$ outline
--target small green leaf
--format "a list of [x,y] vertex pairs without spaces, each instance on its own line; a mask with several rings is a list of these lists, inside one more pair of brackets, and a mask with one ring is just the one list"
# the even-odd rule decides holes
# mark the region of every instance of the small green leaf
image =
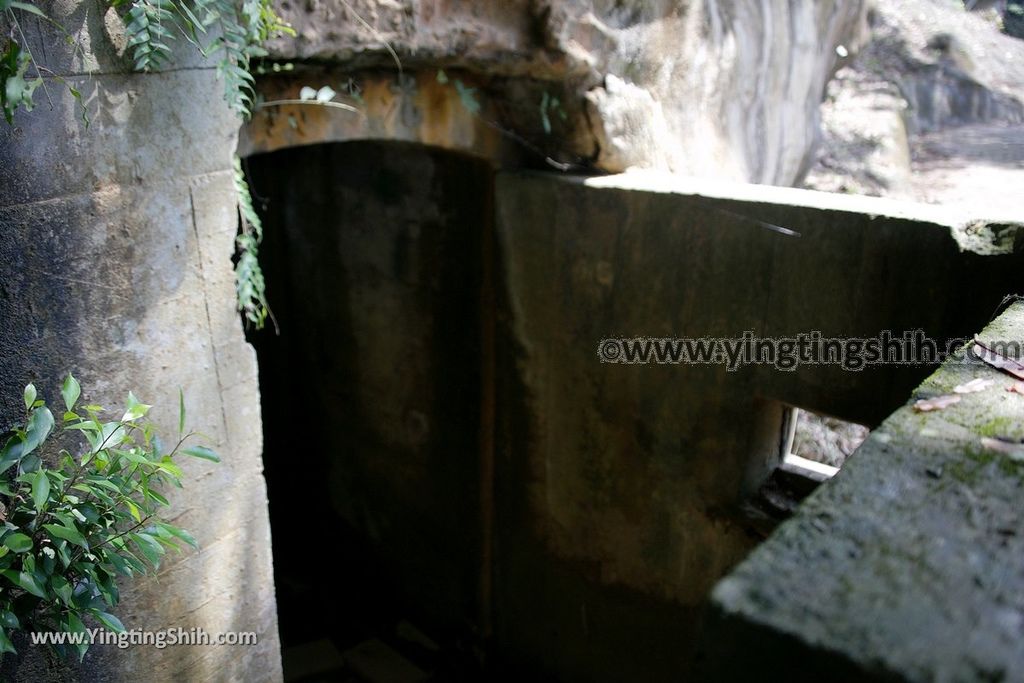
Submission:
[[85,632],[87,629],[79,616],[74,612],[69,612],[67,616],[67,624],[71,632],[78,633]]
[[190,456],[218,463],[220,462],[220,458],[218,454],[211,449],[201,446],[194,446],[189,448],[183,449],[183,453]]
[[200,548],[196,540],[190,533],[185,530],[166,523],[158,523],[158,526],[186,543],[194,549]]
[[67,411],[72,413],[81,393],[80,385],[70,372],[69,372],[62,386],[61,392]]
[[126,451],[120,450],[115,451],[117,455],[124,457],[127,461],[141,465],[148,465],[153,464],[145,456],[133,448],[134,449]]
[[16,553],[21,553],[26,552],[33,547],[32,539],[27,535],[20,533],[12,533],[3,538],[3,545]]
[[21,471],[28,473],[34,472],[41,468],[42,461],[36,454],[31,454],[21,459],[20,466]]
[[33,383],[29,383],[24,390],[24,403],[26,410],[30,409],[35,401],[37,395],[37,391]]
[[99,566],[96,576],[97,582],[101,595],[108,606],[115,606],[119,601],[119,592],[115,583],[113,574],[110,574]]
[[166,507],[170,505],[169,501],[162,495],[158,492],[148,488],[145,492],[146,497],[150,498],[161,505]]
[[73,590],[69,582],[62,575],[55,575],[50,578],[50,585],[56,594],[66,605],[71,606],[73,599]]
[[[68,611],[66,622],[67,631],[74,633],[85,633],[87,630],[81,619],[75,611]],[[89,647],[88,639],[82,639],[81,643],[74,643],[72,645],[78,653],[80,662],[82,660]]]
[[164,456],[159,463],[155,465],[161,470],[167,473],[173,477],[175,481],[182,476],[182,470],[176,465],[173,462],[168,456]]
[[135,542],[138,548],[150,563],[155,567],[159,566],[161,556],[166,552],[164,548],[158,541],[148,534],[142,533],[134,533],[129,535]]
[[86,540],[78,530],[67,526],[63,526],[54,524],[46,524],[42,527],[58,538],[68,541],[88,550],[89,546]]
[[98,486],[114,492],[121,492],[118,486],[104,477],[99,475],[93,475],[86,478],[90,483],[96,486]]
[[132,576],[134,572],[118,552],[112,551],[106,554],[106,558],[109,564],[111,564],[117,572],[125,576]]
[[33,503],[37,511],[41,511],[48,500],[50,491],[50,482],[45,470],[38,470],[33,476],[31,487]]
[[70,554],[68,550],[69,546],[66,544],[59,544],[57,547],[57,553],[60,560],[62,564],[65,568],[71,565],[71,558]]
[[179,438],[184,434],[186,417],[186,411],[184,399],[183,390],[179,387],[179,415],[178,430]]
[[29,454],[45,441],[54,425],[54,419],[52,414],[47,407],[42,407],[34,409],[29,418],[26,428],[22,457]]
[[124,549],[117,552],[121,557],[136,574],[147,574],[147,567],[141,560],[128,550]]
[[462,105],[469,113],[475,115],[480,113],[481,105],[476,99],[476,88],[466,87],[461,80],[456,79],[455,83],[456,89]]
[[15,585],[31,594],[41,598],[46,599],[46,593],[36,580],[32,574],[24,571],[20,572],[8,569],[0,571],[0,573]]
[[19,461],[24,453],[24,444],[23,439],[16,435],[11,437],[0,451],[0,473],[4,472]]
[[87,431],[85,432],[94,452],[115,448],[121,444],[125,439],[126,431],[120,423],[116,422],[109,422],[101,425],[97,433],[91,434]]
[[7,635],[2,628],[0,631],[0,653],[17,653],[12,643]]
[[108,629],[115,632],[120,633],[124,632],[126,630],[122,622],[116,617],[114,615],[97,610],[93,610],[93,615]]
[[20,622],[17,616],[12,611],[5,610],[0,613],[0,626],[6,629],[15,629],[20,628]]
[[126,499],[125,503],[129,509],[131,515],[137,522],[141,523],[141,516],[138,508],[136,504],[130,499]]
[[18,2],[17,0],[10,2],[10,7],[22,10],[36,15],[44,19],[48,19],[47,15],[37,7],[28,3]]
[[139,402],[132,392],[129,391],[126,409],[121,421],[128,422],[139,418],[145,416],[152,406]]

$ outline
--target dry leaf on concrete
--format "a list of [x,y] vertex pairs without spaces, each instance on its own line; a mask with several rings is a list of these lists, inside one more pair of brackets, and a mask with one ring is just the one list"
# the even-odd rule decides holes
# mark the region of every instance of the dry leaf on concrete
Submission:
[[949,406],[960,402],[962,397],[957,395],[942,395],[934,398],[918,400],[913,406],[914,410],[918,412],[929,412],[943,409]]
[[977,378],[955,387],[954,392],[958,394],[968,394],[983,391],[995,383],[994,380],[981,378]]
[[974,355],[989,365],[1024,380],[1024,364],[1019,360],[1005,356],[997,352],[982,342],[976,339],[972,350]]
[[998,438],[984,437],[981,440],[982,446],[991,450],[997,451],[1008,456],[1013,460],[1018,461],[1024,461],[1024,444],[1003,440]]

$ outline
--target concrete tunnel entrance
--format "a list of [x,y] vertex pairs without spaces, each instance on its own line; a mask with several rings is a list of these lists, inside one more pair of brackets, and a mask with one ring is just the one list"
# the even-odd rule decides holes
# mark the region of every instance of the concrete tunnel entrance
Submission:
[[[261,259],[279,335],[270,329],[248,335],[258,359],[278,613],[286,680],[307,680],[310,663],[344,677],[363,660],[417,666],[438,680],[529,679],[548,673],[559,679],[619,680],[640,672],[667,681],[695,661],[705,598],[714,582],[763,537],[764,530],[737,505],[772,472],[782,425],[782,405],[750,398],[746,384],[720,400],[688,403],[681,386],[715,387],[734,378],[717,368],[689,367],[684,384],[670,372],[646,372],[642,393],[629,374],[591,363],[590,345],[610,319],[598,270],[592,285],[588,263],[619,261],[605,252],[658,244],[648,256],[621,261],[622,299],[654,282],[672,282],[672,306],[693,316],[718,314],[678,299],[696,293],[686,258],[707,236],[701,227],[683,224],[676,198],[657,197],[653,212],[605,190],[587,190],[586,216],[572,218],[554,241],[549,224],[564,207],[550,196],[556,176],[500,174],[485,160],[431,147],[391,141],[362,141],[297,147],[251,156],[244,165],[265,228]],[[672,410],[607,412],[626,396],[675,402]],[[725,230],[712,233],[725,244],[720,257],[731,263],[749,233]],[[516,318],[541,332],[532,348],[521,347]],[[650,240],[621,240],[616,232],[655,231]],[[538,360],[546,353],[560,358],[557,370]],[[581,393],[601,407],[577,410]],[[530,377],[549,375],[547,388],[531,385]],[[365,671],[359,680],[393,680]],[[721,436],[720,424],[743,425]]]
[[[789,374],[761,364],[736,373],[716,364],[643,367],[598,362],[592,344],[615,330],[633,334],[730,338],[743,329],[773,337],[817,329],[825,337],[868,338],[885,330],[925,329],[937,340],[963,336],[1001,298],[1019,270],[1009,248],[964,252],[955,229],[922,208],[918,218],[876,202],[750,186],[665,191],[635,177],[585,178],[501,171],[472,157],[396,142],[361,142],[293,148],[248,158],[251,187],[265,218],[263,258],[270,300],[282,332],[250,335],[258,354],[276,583],[286,677],[297,682],[303,664],[336,662],[341,681],[361,662],[386,662],[444,680],[632,680],[674,680],[707,662],[709,591],[794,509],[808,487],[780,467],[787,404],[874,426],[903,403],[927,370],[916,365],[878,365],[853,373],[833,363],[813,363]],[[758,227],[761,219],[796,229],[798,241]],[[765,509],[756,503],[779,472],[786,476]],[[802,288],[817,292],[813,299],[771,295]],[[359,674],[357,680],[399,680]],[[903,269],[912,259],[929,267]]]
[[264,216],[265,238],[261,251],[269,301],[281,333],[268,329],[248,336],[258,354],[264,429],[264,459],[269,495],[278,608],[287,679],[290,648],[330,640],[338,652],[374,637],[396,647],[413,643],[428,657],[439,656],[410,626],[429,632],[446,653],[458,650],[478,625],[481,564],[480,437],[481,405],[481,291],[484,236],[491,233],[493,169],[481,160],[432,148],[396,142],[348,142],[295,148],[249,157],[245,163],[256,205]]

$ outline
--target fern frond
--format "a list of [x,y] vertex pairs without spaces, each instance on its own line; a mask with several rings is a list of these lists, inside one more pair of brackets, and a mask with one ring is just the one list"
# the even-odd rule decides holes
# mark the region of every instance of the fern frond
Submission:
[[[178,31],[199,48],[204,56],[217,56],[218,72],[224,83],[224,96],[230,107],[243,118],[249,117],[255,96],[251,64],[253,59],[267,55],[261,44],[276,35],[295,32],[274,11],[270,0],[132,0],[126,23],[126,32],[136,71],[150,71],[169,63],[171,56],[172,44]],[[200,44],[200,36],[212,30],[214,36],[206,46]]]
[[[178,30],[207,57],[216,57],[218,74],[224,84],[224,97],[231,109],[243,118],[249,118],[255,99],[255,81],[252,71],[252,60],[267,55],[261,44],[275,35],[294,32],[272,9],[271,0],[132,0],[127,19],[128,47],[132,52],[136,70],[149,71],[168,63],[172,57],[171,46]],[[235,158],[234,183],[238,198],[242,229],[237,239],[238,259],[235,270],[238,309],[248,321],[261,329],[268,316],[274,320],[267,304],[263,275],[257,257],[262,235],[262,226],[254,207],[239,159]],[[205,45],[200,42],[200,35],[212,36]],[[127,0],[110,0],[116,4]]]
[[129,10],[126,31],[128,38],[127,47],[131,50],[134,61],[134,68],[139,71],[150,71],[170,62],[171,56],[171,44],[176,38],[173,32],[178,26],[174,0],[135,0]]
[[237,307],[244,317],[258,329],[263,327],[268,316],[272,318],[266,298],[264,277],[258,259],[258,250],[263,234],[262,224],[253,204],[251,194],[242,169],[240,159],[236,156],[234,160],[234,180],[241,222],[241,231],[236,240],[238,259],[235,270]]
[[239,210],[243,219],[248,223],[251,228],[257,242],[262,241],[263,229],[261,219],[255,210],[250,191],[243,171],[241,167],[241,162],[239,158],[235,156],[234,161],[235,184],[239,203]]

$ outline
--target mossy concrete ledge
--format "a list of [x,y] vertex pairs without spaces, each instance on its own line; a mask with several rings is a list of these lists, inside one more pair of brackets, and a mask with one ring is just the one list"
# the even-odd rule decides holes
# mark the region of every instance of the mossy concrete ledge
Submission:
[[[1024,681],[1024,458],[983,446],[982,438],[1024,439],[1024,395],[1006,390],[1015,379],[971,357],[963,361],[949,361],[917,388],[909,402],[877,428],[836,477],[805,502],[800,511],[714,588],[711,602],[716,618],[709,661],[709,680],[740,680],[753,662],[761,664],[771,680]],[[978,336],[983,340],[1024,341],[1024,302],[1012,305]],[[938,411],[919,414],[912,406],[916,400],[952,392],[953,388],[977,377],[994,381],[982,392],[964,394],[960,402]]]

